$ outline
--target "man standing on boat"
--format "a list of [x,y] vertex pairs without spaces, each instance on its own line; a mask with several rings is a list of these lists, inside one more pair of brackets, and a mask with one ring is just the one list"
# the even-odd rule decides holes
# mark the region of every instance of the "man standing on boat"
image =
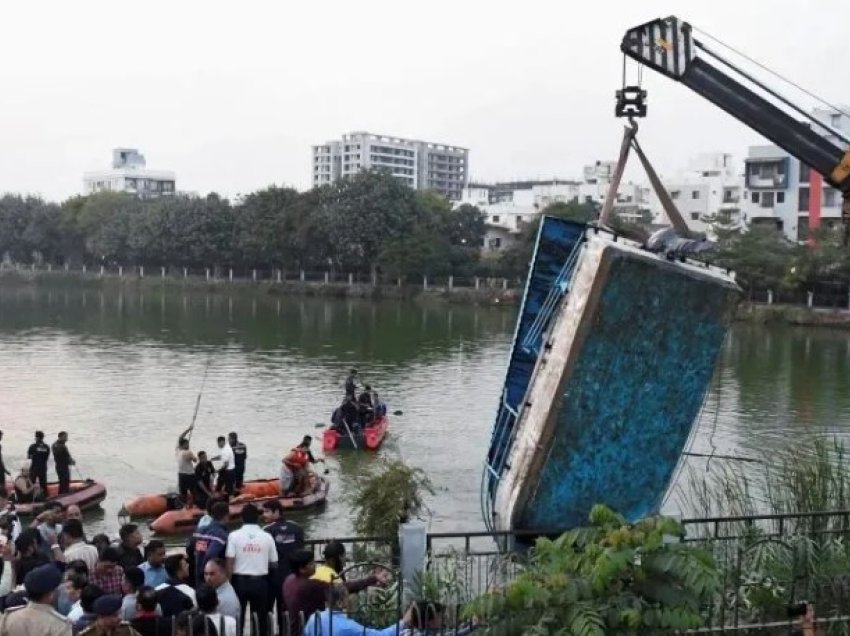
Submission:
[[228,436],[228,442],[233,452],[234,458],[234,490],[237,491],[241,490],[243,484],[247,458],[247,448],[245,444],[238,440],[237,433],[231,432]]
[[47,463],[50,456],[50,448],[44,441],[44,433],[40,431],[36,431],[35,436],[35,442],[29,446],[27,453],[27,458],[31,461],[30,472],[33,483],[37,483],[47,497]]
[[75,462],[67,448],[68,433],[63,431],[58,434],[57,440],[52,444],[52,449],[59,486],[58,490],[59,494],[66,494],[70,492],[70,466],[75,465]]
[[346,397],[356,398],[357,383],[356,383],[357,369],[351,369],[349,375],[346,380],[345,385],[345,391]]
[[190,449],[188,436],[192,429],[192,425],[179,435],[176,451],[176,456],[178,468],[178,489],[179,495],[183,503],[187,505],[190,501],[189,496],[194,491],[195,483],[195,476],[194,463],[198,461],[194,454]]
[[[312,437],[306,434],[301,443],[290,451],[283,459],[283,467],[285,470],[281,476],[282,494],[299,494],[309,485],[309,464],[314,464],[318,462],[324,462],[324,459],[317,460],[313,455],[310,449]],[[284,476],[285,471],[291,472],[291,483],[287,489],[286,487]]]
[[228,495],[232,496],[234,493],[235,456],[233,450],[228,444],[224,436],[217,437],[217,443],[220,453],[209,461],[222,461],[218,471],[217,489],[222,490]]

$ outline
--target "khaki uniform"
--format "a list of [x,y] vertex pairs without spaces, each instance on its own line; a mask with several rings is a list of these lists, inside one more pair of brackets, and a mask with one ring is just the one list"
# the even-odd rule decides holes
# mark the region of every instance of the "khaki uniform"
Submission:
[[50,606],[39,603],[30,602],[27,606],[8,610],[0,619],[0,635],[5,636],[72,636],[72,627],[70,622]]
[[79,636],[141,636],[138,632],[127,623],[122,623],[112,632],[106,632],[100,629],[97,625],[93,625],[79,633]]

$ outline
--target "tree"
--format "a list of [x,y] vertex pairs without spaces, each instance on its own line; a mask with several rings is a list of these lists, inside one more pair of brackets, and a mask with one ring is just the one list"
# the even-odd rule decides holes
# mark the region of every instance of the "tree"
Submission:
[[419,516],[425,508],[424,495],[434,493],[431,482],[421,469],[409,467],[400,461],[391,461],[380,465],[376,470],[358,480],[352,502],[353,507],[357,511],[354,523],[356,532],[361,536],[398,537],[399,525]]
[[718,242],[718,248],[713,259],[716,264],[734,270],[741,285],[750,288],[777,288],[785,282],[793,264],[793,258],[797,251],[797,246],[784,238],[783,234],[772,227],[753,225],[748,230],[730,232]]
[[364,172],[342,179],[321,191],[319,214],[327,230],[330,241],[334,247],[336,264],[345,269],[364,271],[368,270],[375,271],[381,251],[388,242],[401,238],[418,224],[421,207],[416,205],[414,191],[392,176],[381,172]]
[[237,250],[243,263],[249,266],[260,266],[272,264],[279,266],[291,261],[288,237],[293,235],[296,226],[292,218],[295,212],[295,204],[299,197],[298,191],[290,188],[271,186],[271,187],[249,194],[236,209]]
[[720,577],[710,554],[689,544],[669,543],[666,538],[683,536],[682,526],[672,519],[660,517],[646,519],[632,525],[606,507],[597,505],[591,510],[589,527],[572,530],[554,540],[538,539],[527,568],[503,589],[487,592],[471,604],[467,612],[483,622],[487,634],[515,633],[592,636],[610,634],[667,634],[702,626],[700,608],[720,590]]

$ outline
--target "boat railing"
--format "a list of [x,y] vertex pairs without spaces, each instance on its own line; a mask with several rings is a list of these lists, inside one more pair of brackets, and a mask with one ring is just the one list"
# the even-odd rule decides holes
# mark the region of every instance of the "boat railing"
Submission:
[[561,300],[568,293],[574,271],[583,245],[583,241],[577,241],[554,281],[539,311],[521,344],[525,351],[538,355],[543,335],[548,327],[554,313],[559,305]]

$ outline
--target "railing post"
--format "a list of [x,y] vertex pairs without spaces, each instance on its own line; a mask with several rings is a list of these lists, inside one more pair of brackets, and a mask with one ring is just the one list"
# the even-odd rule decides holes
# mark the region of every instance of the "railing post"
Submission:
[[253,282],[256,282],[257,280],[257,271],[254,267],[254,269],[252,269],[252,278]]
[[231,268],[229,268],[228,278],[230,283],[234,282],[233,281],[233,269]]
[[67,272],[69,271],[69,264],[67,261],[64,265],[64,269],[66,273]]
[[118,272],[119,278],[122,278],[123,276],[123,265],[119,265]]
[[329,284],[329,272],[327,271],[325,272],[324,273],[324,281],[325,285]]
[[300,271],[300,280],[302,283],[305,282],[305,272],[302,268]]
[[480,279],[479,277],[475,277],[474,282],[475,289],[478,290],[480,289]]
[[348,275],[348,286],[351,287],[353,286],[353,273],[350,272]]
[[807,306],[810,308],[814,307],[813,306],[813,300],[814,294],[812,291],[808,291],[807,294]]
[[31,262],[31,271],[35,271],[36,267],[36,265],[34,261],[32,264]]
[[506,290],[508,286],[508,282],[507,278],[503,278],[502,281],[502,289],[505,290]]
[[52,263],[48,263],[47,267],[47,271],[50,272],[52,272]]
[[450,275],[448,279],[448,289],[451,293],[454,287],[454,282],[453,275]]
[[397,287],[400,288],[402,287],[402,278],[403,277],[399,276],[397,278]]
[[188,275],[188,270],[185,266],[183,269],[183,278],[186,279]]
[[161,266],[161,278],[164,279],[166,275],[166,268],[163,266]]
[[427,275],[423,275],[423,290],[427,291],[428,287],[428,279]]
[[280,283],[282,282],[282,273],[280,269],[278,269],[277,272],[277,282]]
[[210,277],[210,270],[209,268],[205,268],[205,276],[207,281],[209,281]]
[[772,305],[773,303],[773,294],[772,290],[768,290],[767,295],[767,301],[768,305]]
[[84,275],[85,273],[87,268],[85,264],[82,265],[82,271]]
[[144,278],[144,268],[143,266],[139,266],[139,276],[140,278]]
[[427,563],[427,538],[425,524],[418,522],[401,524],[399,531],[400,557],[400,568],[403,590],[402,604],[407,605],[412,600],[415,593],[415,583],[418,573],[423,571]]

